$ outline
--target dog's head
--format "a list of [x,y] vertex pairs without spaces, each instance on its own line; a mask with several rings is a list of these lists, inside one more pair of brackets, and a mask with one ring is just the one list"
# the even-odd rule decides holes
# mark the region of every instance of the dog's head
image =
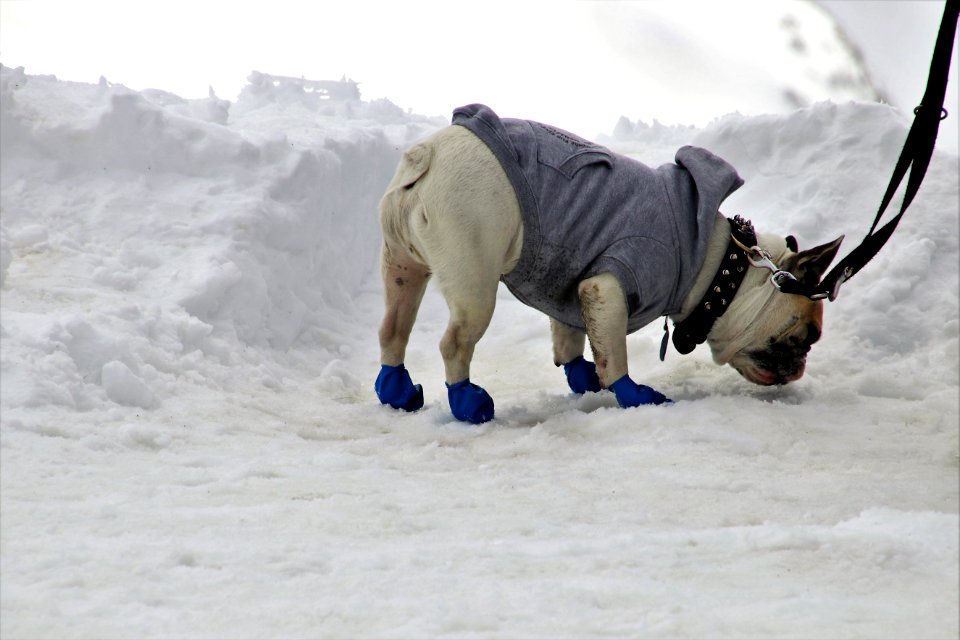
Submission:
[[[714,360],[719,364],[729,364],[748,380],[761,385],[785,384],[800,378],[804,373],[807,355],[812,345],[820,338],[822,331],[823,301],[810,299],[805,296],[781,292],[770,283],[771,271],[751,266],[729,309],[715,324],[708,337]],[[790,272],[801,284],[815,286],[837,253],[843,237],[811,249],[799,251],[793,236],[786,238],[765,234],[759,237],[759,243],[771,256],[780,269]]]

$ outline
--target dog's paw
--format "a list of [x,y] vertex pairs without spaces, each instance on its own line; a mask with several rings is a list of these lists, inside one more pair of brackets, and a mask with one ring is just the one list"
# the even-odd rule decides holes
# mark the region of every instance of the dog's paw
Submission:
[[409,412],[415,411],[423,407],[424,401],[422,386],[418,384],[414,385],[409,374],[403,365],[394,366],[382,365],[381,369],[374,386],[377,396],[382,404],[387,404],[396,409],[402,409]]
[[666,403],[671,403],[673,402],[661,393],[647,386],[637,384],[625,375],[609,386],[610,390],[614,392],[620,406],[624,408],[640,406],[641,405],[658,405]]
[[595,363],[585,360],[583,356],[578,356],[577,358],[563,365],[569,387],[574,393],[581,394],[588,392],[599,392],[601,389],[601,384],[597,375]]
[[449,404],[454,417],[459,420],[479,424],[494,419],[494,403],[489,394],[480,386],[470,383],[469,378],[452,385],[447,384]]

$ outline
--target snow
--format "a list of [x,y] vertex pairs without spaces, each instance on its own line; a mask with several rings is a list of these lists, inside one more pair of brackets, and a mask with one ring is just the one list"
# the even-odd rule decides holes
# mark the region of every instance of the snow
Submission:
[[[86,638],[153,637],[956,637],[958,633],[958,439],[960,360],[957,155],[938,150],[919,194],[893,240],[826,310],[825,331],[801,382],[762,389],[711,363],[705,349],[658,361],[661,327],[651,325],[629,338],[632,376],[677,400],[674,406],[620,410],[610,393],[572,397],[551,358],[547,320],[501,291],[492,325],[477,351],[472,375],[497,400],[497,420],[478,428],[455,422],[448,412],[437,345],[446,322],[445,304],[429,289],[405,363],[425,390],[425,410],[405,415],[379,405],[371,388],[380,360],[375,337],[381,313],[376,204],[403,148],[446,122],[409,113],[389,102],[328,99],[297,81],[255,73],[235,103],[215,96],[189,101],[168,92],[69,82],[2,68],[0,374],[0,476],[2,480],[0,636]],[[760,229],[795,234],[804,248],[846,233],[850,250],[868,228],[910,123],[902,112],[882,104],[843,101],[821,103],[785,114],[725,115],[700,128],[623,120],[600,141],[649,163],[668,161],[681,143],[704,145],[736,165],[748,182],[724,208],[751,217]]]

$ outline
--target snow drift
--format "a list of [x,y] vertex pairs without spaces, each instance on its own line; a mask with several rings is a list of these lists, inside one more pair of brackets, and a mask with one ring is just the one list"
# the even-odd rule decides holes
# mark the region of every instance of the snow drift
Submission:
[[[221,124],[227,108],[215,97],[190,103],[158,92],[135,93],[102,81],[99,86],[55,82],[45,78],[28,79],[21,70],[3,69],[3,192],[6,283],[12,295],[21,290],[18,273],[35,264],[53,280],[54,295],[77,299],[94,295],[97,304],[67,305],[40,318],[5,316],[5,331],[32,333],[33,339],[60,345],[54,358],[69,357],[43,375],[9,375],[4,384],[8,406],[60,403],[84,409],[97,405],[102,366],[123,361],[126,381],[147,378],[163,397],[164,382],[186,362],[209,357],[230,365],[237,356],[236,343],[286,349],[311,328],[338,324],[350,309],[351,297],[375,263],[379,248],[374,223],[379,192],[392,174],[401,146],[422,133],[425,125],[414,118],[392,129],[389,122],[396,115],[378,106],[356,103],[356,121],[317,111],[295,99],[307,95],[288,84],[253,83],[236,104],[239,132]],[[269,122],[269,127],[242,127],[250,119]],[[382,120],[389,123],[366,127],[364,117]],[[42,368],[49,357],[26,358]],[[58,224],[42,224],[49,214]]]
[[[551,365],[547,320],[504,295],[475,361],[475,378],[497,399],[498,420],[480,429],[454,424],[447,411],[437,344],[446,318],[441,299],[428,293],[406,363],[426,391],[426,409],[406,416],[378,406],[371,387],[378,365],[377,202],[404,147],[445,123],[406,113],[391,103],[330,96],[301,81],[255,73],[235,105],[214,96],[191,102],[161,91],[134,92],[108,82],[76,84],[2,67],[0,274],[2,278],[2,635],[39,637],[198,636],[801,636],[870,635],[949,637],[957,635],[957,432],[960,359],[957,156],[937,152],[921,192],[892,241],[826,311],[824,337],[811,354],[806,378],[785,388],[760,389],[713,365],[702,351],[657,362],[660,327],[647,327],[629,339],[632,375],[678,401],[674,407],[620,411],[611,395],[568,396],[562,374]],[[886,105],[822,103],[784,116],[723,116],[703,129],[621,121],[602,142],[651,164],[669,161],[682,143],[705,146],[735,165],[747,182],[724,207],[753,219],[759,229],[796,234],[803,248],[846,233],[848,251],[866,231],[906,134],[908,119]]]

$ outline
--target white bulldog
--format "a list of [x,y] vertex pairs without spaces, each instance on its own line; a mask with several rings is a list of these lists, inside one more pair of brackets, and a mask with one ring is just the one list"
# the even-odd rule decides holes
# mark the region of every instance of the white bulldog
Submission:
[[[669,401],[661,394],[630,379],[625,336],[653,317],[668,315],[676,325],[674,342],[684,354],[705,339],[717,364],[730,364],[747,379],[760,385],[783,384],[802,377],[808,351],[822,331],[822,301],[782,292],[771,284],[771,274],[816,283],[836,254],[842,239],[799,253],[794,239],[762,234],[751,247],[730,230],[750,223],[730,223],[712,207],[704,214],[701,192],[698,230],[701,255],[691,258],[691,273],[659,278],[670,282],[638,282],[636,294],[627,292],[634,284],[619,268],[620,259],[578,258],[587,265],[572,282],[555,286],[550,269],[564,270],[564,259],[547,262],[547,286],[524,274],[524,286],[510,280],[516,270],[533,266],[545,250],[529,242],[531,234],[547,238],[554,214],[543,205],[557,188],[552,182],[531,197],[522,172],[512,165],[515,157],[560,184],[577,177],[600,182],[599,192],[587,194],[586,208],[604,199],[604,182],[613,167],[637,162],[554,128],[525,121],[502,121],[522,135],[529,135],[534,151],[524,151],[518,141],[499,146],[505,130],[498,118],[480,104],[467,116],[484,115],[491,128],[451,125],[406,152],[380,204],[383,241],[381,266],[385,290],[385,313],[379,332],[382,367],[375,386],[380,401],[397,409],[416,410],[423,405],[422,387],[414,384],[404,366],[405,351],[428,280],[434,276],[450,310],[449,323],[440,344],[451,408],[456,418],[477,424],[494,418],[494,405],[487,391],[470,381],[470,363],[476,346],[486,330],[494,311],[498,284],[502,278],[523,301],[550,314],[554,365],[564,366],[569,385],[576,392],[612,390],[623,408]],[[681,247],[661,247],[655,251],[638,248],[638,260],[646,260],[643,273],[671,273]],[[574,240],[594,241],[601,231],[582,216],[570,223]],[[742,182],[729,165],[702,150],[708,160],[734,174],[720,191],[720,200]],[[632,238],[649,233],[647,220],[629,218],[624,232]],[[550,162],[545,144],[555,138],[570,151]],[[693,183],[680,166],[664,166],[665,175],[678,176],[683,190]],[[560,298],[578,307],[576,316],[559,312]],[[668,292],[656,306],[642,299],[659,290]],[[640,202],[658,202],[663,195],[639,193]],[[594,364],[583,358],[586,336],[590,341]],[[635,246],[617,242],[629,252]],[[576,257],[576,251],[556,254]]]

